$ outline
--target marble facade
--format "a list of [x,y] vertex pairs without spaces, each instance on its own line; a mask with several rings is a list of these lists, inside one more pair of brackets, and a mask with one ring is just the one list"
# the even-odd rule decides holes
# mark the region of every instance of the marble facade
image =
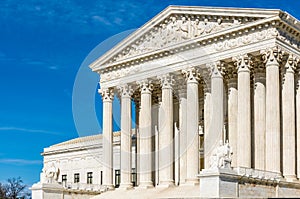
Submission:
[[[232,151],[231,164],[234,171],[231,178],[238,179],[240,169],[266,172],[284,184],[287,189],[270,189],[275,198],[281,190],[288,195],[289,182],[293,188],[292,195],[297,193],[300,174],[300,146],[300,112],[299,63],[300,51],[300,22],[289,14],[280,10],[175,6],[170,6],[90,65],[90,68],[100,76],[100,92],[103,100],[103,151],[103,184],[109,190],[114,190],[113,178],[112,103],[115,94],[121,99],[121,132],[120,153],[121,184],[120,189],[129,190],[133,188],[129,175],[132,163],[130,147],[132,143],[130,138],[132,115],[135,114],[137,142],[137,187],[144,190],[161,188],[172,189],[177,186],[192,187],[199,187],[199,174],[202,169],[209,169],[209,160],[220,143],[228,141]],[[234,197],[245,196],[249,187],[239,184],[240,188]],[[259,197],[259,191],[253,190],[253,197]],[[132,100],[135,107],[135,113],[131,113]],[[261,190],[268,189],[267,182]],[[209,173],[200,174],[206,178]],[[256,184],[252,179],[246,182]],[[211,197],[223,197],[218,194]],[[223,173],[218,171],[218,176]],[[206,193],[203,197],[209,197]]]

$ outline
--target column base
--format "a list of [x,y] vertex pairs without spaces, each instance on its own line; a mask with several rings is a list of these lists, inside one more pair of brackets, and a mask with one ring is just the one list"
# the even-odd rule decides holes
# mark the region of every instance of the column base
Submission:
[[119,187],[119,189],[128,190],[133,189],[133,184],[131,183],[121,183]]
[[110,191],[115,189],[114,185],[113,184],[109,184],[107,185],[103,185],[103,186],[105,190],[106,191]]
[[167,188],[170,187],[174,187],[175,185],[173,180],[167,180],[165,181],[160,181],[158,186],[157,187]]
[[285,175],[284,178],[287,182],[293,182],[298,181],[296,177],[296,175]]
[[153,188],[154,187],[152,181],[149,181],[145,182],[140,182],[139,186],[136,188],[146,189]]
[[199,179],[197,178],[190,178],[186,179],[184,184],[181,186],[195,186],[199,185]]

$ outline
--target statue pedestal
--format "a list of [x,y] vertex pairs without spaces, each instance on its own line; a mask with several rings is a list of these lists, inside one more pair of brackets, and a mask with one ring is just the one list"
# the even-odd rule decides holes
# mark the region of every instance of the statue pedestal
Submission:
[[216,168],[212,169],[205,169],[201,171],[199,176],[200,180],[200,197],[204,198],[237,197],[238,197],[238,176],[236,172],[230,168]]
[[40,182],[35,184],[30,188],[32,191],[32,198],[35,199],[45,199],[62,198],[63,196],[63,186],[57,183],[40,183]]

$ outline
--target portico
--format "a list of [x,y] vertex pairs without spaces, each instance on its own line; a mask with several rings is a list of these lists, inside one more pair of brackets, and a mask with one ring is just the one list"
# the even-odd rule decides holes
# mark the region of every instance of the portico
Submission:
[[[103,98],[103,117],[104,179],[104,184],[112,189],[112,102],[114,92],[121,100],[121,188],[130,189],[132,185],[130,177],[132,160],[131,152],[131,128],[132,114],[136,114],[135,118],[138,141],[137,163],[138,187],[143,188],[179,186],[196,186],[200,183],[197,177],[201,169],[210,167],[209,157],[220,141],[228,141],[232,149],[232,166],[264,170],[282,175],[287,181],[296,181],[300,174],[299,138],[300,127],[299,116],[300,104],[298,80],[298,57],[300,57],[300,22],[288,14],[279,10],[189,7],[170,6],[89,66],[100,75],[100,93]],[[136,113],[131,112],[131,101],[135,101]],[[179,133],[179,141],[175,143],[175,132],[178,127]],[[204,135],[204,143],[198,140]],[[203,148],[204,154],[199,153]]]

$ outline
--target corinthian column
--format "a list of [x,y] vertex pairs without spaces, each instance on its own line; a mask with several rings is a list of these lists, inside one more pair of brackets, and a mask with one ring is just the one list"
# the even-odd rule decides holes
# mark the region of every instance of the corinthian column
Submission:
[[204,168],[207,169],[209,168],[209,156],[205,153],[209,150],[206,150],[206,139],[209,138],[208,134],[210,133],[209,128],[211,124],[211,89],[210,80],[206,82],[205,81],[204,90]]
[[140,142],[140,158],[139,156],[140,162],[140,182],[139,187],[144,188],[148,188],[153,187],[153,184],[151,176],[152,170],[152,156],[151,129],[152,128],[151,123],[151,107],[152,103],[151,99],[152,95],[152,83],[146,80],[139,83],[141,91],[141,105],[139,121],[140,137],[139,136]]
[[296,124],[297,128],[296,132],[297,138],[297,170],[297,178],[300,179],[300,76],[298,73],[297,77],[297,81],[296,96]]
[[127,85],[124,85],[119,88],[121,97],[121,151],[121,179],[120,188],[124,188],[127,189],[132,188],[131,178],[132,160],[131,150],[132,146],[131,141],[131,133],[132,129],[131,124],[132,120],[131,115],[131,100],[132,90],[131,86]]
[[238,97],[237,84],[236,73],[234,69],[229,73],[231,74],[228,79],[228,131],[229,143],[233,153],[232,158],[231,166],[236,168],[237,164],[237,140],[238,139],[237,132],[237,118],[238,110],[237,112],[238,104]]
[[294,71],[298,61],[293,55],[290,55],[286,63],[285,67],[285,71],[283,83],[282,88],[282,114],[283,146],[283,176],[288,180],[296,180],[296,170],[295,166],[296,162],[296,155],[295,150],[296,144],[295,137],[296,139],[295,128],[295,84]]
[[180,175],[179,180],[180,178],[180,184],[184,184],[186,179],[187,167],[187,154],[186,156],[187,138],[186,136],[187,132],[186,130],[187,126],[187,104],[186,89],[181,89],[179,92],[179,130],[180,130],[179,134],[180,138],[179,137],[180,143],[180,168]]
[[257,69],[255,72],[254,77],[254,131],[254,143],[255,149],[254,147],[255,161],[255,169],[265,170],[265,160],[266,154],[265,156],[266,140],[265,136],[266,132],[266,117],[265,113],[266,99],[265,79],[265,75],[262,70]]
[[249,55],[242,55],[236,58],[235,58],[238,70],[238,105],[237,128],[237,134],[238,132],[237,141],[237,166],[246,167],[251,168],[251,112],[250,89],[250,73],[251,61]]
[[212,74],[211,75],[211,114],[210,116],[211,120],[209,130],[209,132],[204,134],[205,138],[204,148],[205,152],[205,162],[208,162],[210,157],[211,157],[212,153],[219,145],[220,140],[224,141],[224,134],[223,130],[224,124],[224,96],[223,71],[223,67],[222,63],[218,62],[217,62],[210,66]]
[[173,152],[174,148],[173,143],[174,145],[173,138],[173,97],[172,93],[173,93],[172,89],[173,79],[170,75],[164,75],[159,78],[162,87],[162,91],[161,116],[160,121],[159,144],[159,186],[167,186],[174,185],[173,168],[174,156]]
[[186,184],[195,185],[199,183],[199,182],[196,176],[199,171],[199,153],[198,132],[199,110],[198,87],[198,75],[196,69],[192,68],[182,72],[185,73],[187,81],[187,115],[188,113],[187,122],[187,159],[187,173]]
[[280,113],[280,92],[279,69],[279,62],[282,56],[280,49],[276,47],[263,52],[263,58],[266,65],[266,170],[280,173]]
[[112,102],[114,97],[113,90],[110,88],[102,88],[98,90],[101,95],[102,95],[103,107],[103,121],[102,130],[103,152],[103,185],[107,187],[108,189],[112,189],[114,188],[113,183],[113,142],[112,121]]

